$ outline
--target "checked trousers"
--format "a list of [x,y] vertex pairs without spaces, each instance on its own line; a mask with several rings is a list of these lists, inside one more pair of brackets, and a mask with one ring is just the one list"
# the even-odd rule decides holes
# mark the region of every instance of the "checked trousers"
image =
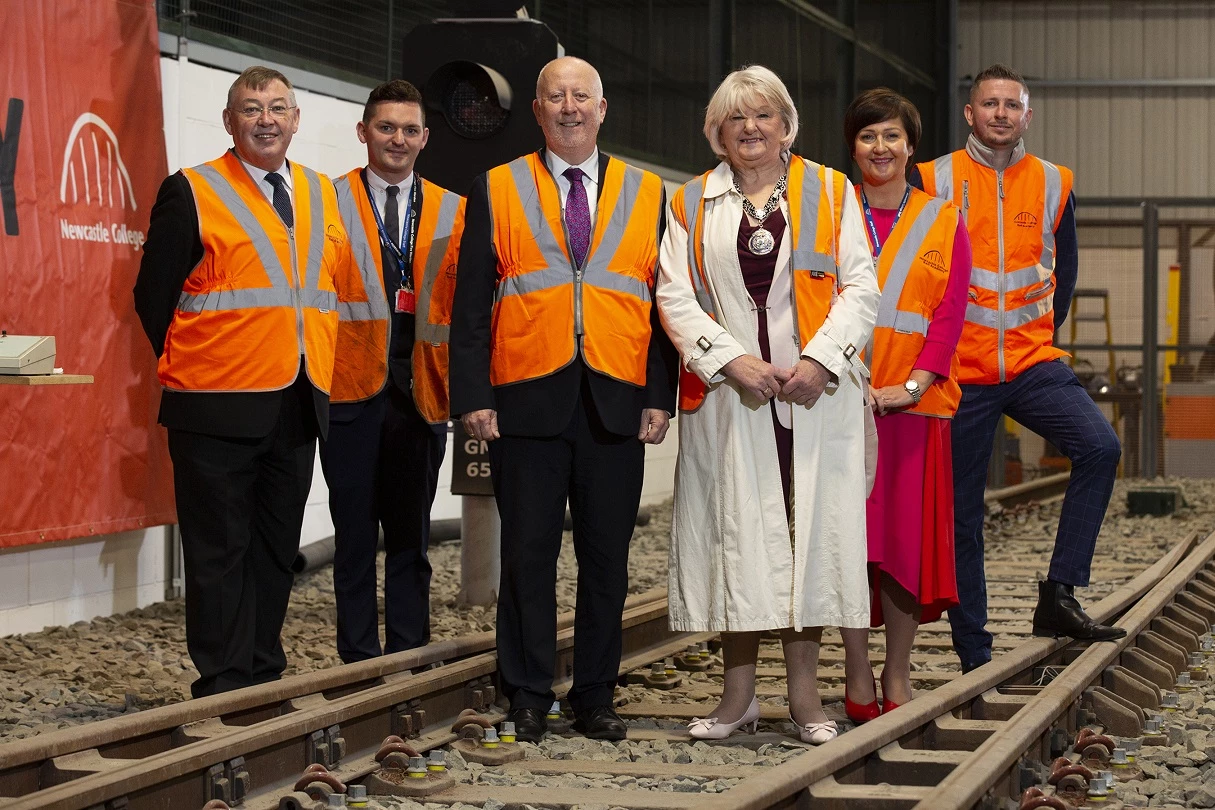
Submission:
[[1038,363],[1009,382],[989,385],[963,385],[961,402],[952,424],[952,444],[955,504],[955,545],[959,606],[949,612],[954,647],[965,671],[980,665],[991,659],[992,636],[987,630],[987,591],[984,566],[984,493],[995,430],[1005,414],[1053,444],[1072,462],[1072,475],[1064,498],[1048,578],[1067,585],[1087,586],[1097,537],[1111,496],[1121,450],[1115,431],[1064,360]]

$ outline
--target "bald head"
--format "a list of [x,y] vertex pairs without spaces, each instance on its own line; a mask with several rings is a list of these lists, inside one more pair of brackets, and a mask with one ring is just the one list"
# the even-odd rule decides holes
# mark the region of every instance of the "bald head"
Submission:
[[567,163],[576,166],[586,161],[595,152],[598,131],[605,117],[607,106],[598,72],[586,61],[572,57],[563,57],[548,63],[541,71],[537,81],[537,97],[533,103],[533,109],[538,123],[544,132],[547,148]]
[[588,62],[577,57],[567,56],[555,59],[546,64],[538,74],[536,89],[536,99],[543,98],[550,85],[563,79],[572,79],[577,83],[586,86],[593,94],[596,99],[603,98],[603,87],[599,72]]

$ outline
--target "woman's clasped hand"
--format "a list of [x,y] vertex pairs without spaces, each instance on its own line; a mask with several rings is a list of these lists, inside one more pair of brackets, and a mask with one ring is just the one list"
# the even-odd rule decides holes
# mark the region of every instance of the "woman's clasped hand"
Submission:
[[752,355],[742,355],[725,364],[722,369],[723,374],[733,380],[754,397],[765,402],[774,398],[811,408],[822,394],[831,378],[830,374],[818,361],[804,358],[791,368],[781,368]]
[[871,404],[875,413],[882,415],[911,408],[915,403],[910,393],[901,385],[892,385],[879,388],[871,388]]

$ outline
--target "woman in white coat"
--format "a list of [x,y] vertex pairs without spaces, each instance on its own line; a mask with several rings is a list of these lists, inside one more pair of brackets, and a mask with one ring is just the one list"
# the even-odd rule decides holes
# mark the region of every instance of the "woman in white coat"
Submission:
[[867,627],[870,619],[866,570],[866,432],[875,432],[867,403],[866,371],[857,354],[871,336],[879,294],[858,205],[845,176],[789,152],[798,130],[797,112],[783,82],[768,68],[754,66],[729,74],[708,104],[704,133],[722,163],[672,196],[656,294],[662,322],[682,357],[678,456],[669,576],[670,625],[680,631],[722,631],[725,684],[717,710],[688,726],[694,738],[720,738],[759,719],[755,678],[760,632],[779,629],[785,649],[790,715],[803,740],[818,744],[834,738],[839,731],[824,713],[818,693],[816,672],[822,626]]

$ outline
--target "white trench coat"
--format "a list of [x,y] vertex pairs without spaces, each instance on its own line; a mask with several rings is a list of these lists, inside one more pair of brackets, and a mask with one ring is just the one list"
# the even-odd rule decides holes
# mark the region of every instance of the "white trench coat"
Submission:
[[[837,377],[812,408],[780,403],[782,424],[792,427],[792,528],[787,518],[770,408],[720,373],[726,363],[744,353],[760,357],[755,306],[745,287],[737,255],[737,234],[743,210],[728,164],[723,162],[705,179],[704,254],[708,287],[720,320],[712,320],[697,303],[688,270],[687,232],[669,210],[655,295],[661,319],[686,367],[708,385],[705,401],[696,412],[681,414],[669,567],[669,626],[679,631],[746,631],[823,626],[869,627],[870,611],[867,576],[865,434],[874,422],[865,402],[868,372],[851,348],[861,349],[869,341],[877,310],[879,289],[856,197],[848,187],[838,240],[839,284],[825,324],[802,345],[797,345],[791,301],[791,228],[784,230],[769,298],[769,338],[774,366],[789,368],[801,357],[816,359]],[[806,160],[807,177],[819,166]],[[780,203],[788,223],[788,203]]]

